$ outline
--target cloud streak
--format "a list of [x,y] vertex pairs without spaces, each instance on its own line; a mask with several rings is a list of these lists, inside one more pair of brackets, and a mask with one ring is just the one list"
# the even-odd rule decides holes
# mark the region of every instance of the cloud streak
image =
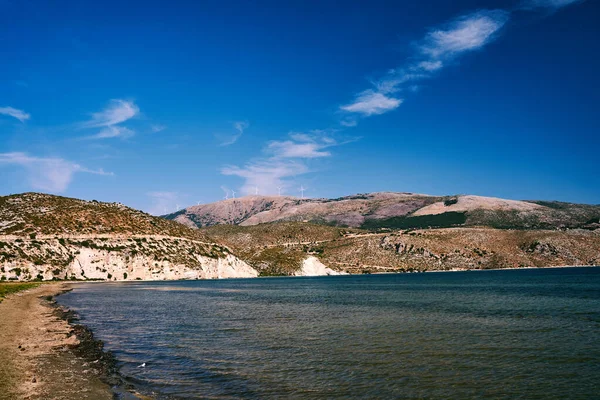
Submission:
[[162,131],[166,129],[167,128],[165,125],[159,124],[155,124],[151,126],[151,129],[152,133],[157,133]]
[[481,49],[496,39],[511,17],[511,13],[519,10],[540,11],[545,10],[553,12],[567,6],[585,1],[586,0],[521,0],[520,6],[513,10],[495,9],[491,10],[485,9],[462,15],[443,25],[430,29],[422,39],[414,44],[414,53],[405,65],[391,70],[381,78],[373,83],[374,88],[365,90],[357,94],[353,102],[349,104],[342,105],[338,108],[344,115],[340,122],[341,126],[356,126],[357,118],[352,116],[366,117],[383,114],[396,109],[402,104],[403,99],[397,94],[406,90],[414,92],[418,90],[418,81],[433,78],[441,70],[466,53],[473,52]]
[[257,187],[260,194],[277,194],[280,188],[285,189],[291,187],[290,179],[310,172],[306,160],[328,157],[332,154],[324,149],[345,144],[332,139],[331,132],[317,130],[306,133],[291,132],[288,139],[268,142],[264,150],[267,156],[252,161],[241,167],[237,166],[226,166],[220,171],[223,175],[243,178],[244,182],[240,190],[245,194],[254,194]]
[[119,99],[113,99],[105,109],[99,112],[92,114],[92,119],[83,125],[90,128],[99,127],[106,127],[115,125],[126,121],[136,116],[139,112],[139,108],[132,102]]
[[271,154],[275,158],[279,159],[292,158],[303,158],[308,159],[313,158],[328,157],[332,154],[327,151],[323,151],[323,149],[337,145],[337,142],[327,136],[321,137],[313,134],[309,135],[301,133],[290,133],[290,140],[278,141],[272,141],[267,144],[266,151]]
[[496,34],[505,24],[509,18],[509,13],[503,10],[485,10],[462,16],[450,22],[447,26],[431,30],[426,36],[419,48],[420,52],[428,58],[416,65],[419,67],[426,66],[441,67],[441,60],[456,57],[463,53],[480,49],[492,41]]
[[553,10],[557,10],[563,7],[573,4],[585,1],[586,0],[526,0],[521,3],[523,9],[534,9],[541,8]]
[[244,167],[232,166],[226,166],[220,171],[224,175],[238,176],[244,179],[244,183],[241,188],[241,192],[245,194],[254,194],[256,188],[263,194],[276,194],[278,187],[287,187],[286,178],[294,177],[308,172],[308,167],[302,162],[298,160],[280,159],[266,159],[249,162]]
[[[340,111],[348,115],[356,114],[363,117],[383,114],[396,109],[404,102],[397,94],[408,89],[412,91],[417,88],[416,82],[434,77],[434,75],[454,60],[466,53],[479,50],[494,40],[498,33],[509,19],[509,12],[502,10],[481,10],[476,12],[461,16],[441,26],[432,29],[419,41],[415,45],[415,54],[410,58],[414,59],[404,66],[391,70],[379,80],[373,82],[374,88],[363,91],[356,95],[352,103],[340,106]],[[347,126],[349,121],[356,125],[356,119],[345,118],[341,124]]]
[[11,107],[0,107],[0,115],[4,115],[12,117],[17,119],[21,122],[25,122],[26,120],[30,119],[30,114],[27,113],[22,110]]
[[26,169],[28,176],[28,181],[32,188],[52,192],[62,192],[67,189],[72,180],[75,173],[87,173],[108,176],[114,175],[101,169],[93,170],[84,167],[76,163],[60,158],[30,156],[26,153],[20,152],[13,152],[11,153],[0,153],[0,165],[16,165]]
[[118,138],[128,138],[134,135],[135,133],[134,131],[128,128],[120,126],[107,126],[102,129],[96,134],[88,137],[88,139],[97,139]]
[[135,117],[140,111],[138,106],[134,102],[118,99],[113,99],[105,109],[99,112],[92,114],[91,120],[83,123],[81,128],[101,128],[99,132],[93,135],[85,137],[87,139],[129,138],[134,135],[135,131],[126,127],[118,125]]
[[222,141],[218,146],[228,146],[236,143],[243,134],[245,130],[249,127],[248,121],[237,121],[233,123],[233,128],[238,132],[230,136],[224,137],[220,135],[214,135]]
[[384,93],[390,90],[386,89],[378,92],[370,89],[357,95],[357,96],[353,103],[339,107],[344,111],[351,113],[357,113],[364,116],[379,115],[395,109],[399,107],[404,100],[388,96]]

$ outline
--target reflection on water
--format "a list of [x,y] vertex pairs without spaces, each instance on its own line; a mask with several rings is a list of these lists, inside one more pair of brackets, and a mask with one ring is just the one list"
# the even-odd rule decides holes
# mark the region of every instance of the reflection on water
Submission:
[[[600,268],[554,269],[305,278],[283,278],[143,283],[79,284],[74,291],[59,297],[59,302],[73,308],[120,361],[121,372],[143,392],[156,394],[160,398],[306,398],[315,399],[348,398],[594,398],[600,391]],[[136,368],[145,361],[147,368]]]

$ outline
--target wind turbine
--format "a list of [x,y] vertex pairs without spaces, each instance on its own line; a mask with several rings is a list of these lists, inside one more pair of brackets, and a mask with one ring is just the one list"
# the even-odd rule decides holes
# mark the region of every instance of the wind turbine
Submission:
[[232,198],[236,199],[235,198],[235,193],[236,193],[233,189],[232,192]]
[[198,200],[197,205],[200,205],[200,201],[199,202]]
[[281,191],[282,187],[280,186],[277,187],[278,191],[278,195],[281,196]]
[[258,195],[259,191],[257,186],[255,186],[255,195]]
[[179,211],[180,207],[179,209],[179,204],[176,204],[176,211]]
[[303,200],[304,196],[304,191],[307,189],[303,187],[303,186],[302,184],[300,188],[301,193],[301,197]]
[[224,200],[228,200],[229,196],[229,192],[227,191],[225,196],[224,199]]

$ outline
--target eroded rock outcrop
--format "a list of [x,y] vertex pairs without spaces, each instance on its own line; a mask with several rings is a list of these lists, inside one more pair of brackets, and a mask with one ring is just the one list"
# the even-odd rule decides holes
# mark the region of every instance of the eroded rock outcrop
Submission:
[[325,265],[317,258],[313,256],[310,256],[305,259],[302,264],[301,268],[295,272],[294,276],[317,276],[338,275],[346,274],[345,273],[333,270]]
[[61,279],[126,280],[216,279],[221,278],[254,277],[258,276],[258,272],[246,263],[230,253],[228,249],[218,245],[179,238],[155,236],[135,236],[127,238],[105,236],[101,237],[63,237],[32,239],[0,236],[0,252],[3,259],[0,263],[0,280]]

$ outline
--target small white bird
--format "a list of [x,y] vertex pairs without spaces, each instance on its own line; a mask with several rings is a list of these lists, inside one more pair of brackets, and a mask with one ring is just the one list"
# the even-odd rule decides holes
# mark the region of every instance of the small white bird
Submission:
[[142,364],[137,367],[139,368],[145,368],[146,364],[147,363],[142,363]]

